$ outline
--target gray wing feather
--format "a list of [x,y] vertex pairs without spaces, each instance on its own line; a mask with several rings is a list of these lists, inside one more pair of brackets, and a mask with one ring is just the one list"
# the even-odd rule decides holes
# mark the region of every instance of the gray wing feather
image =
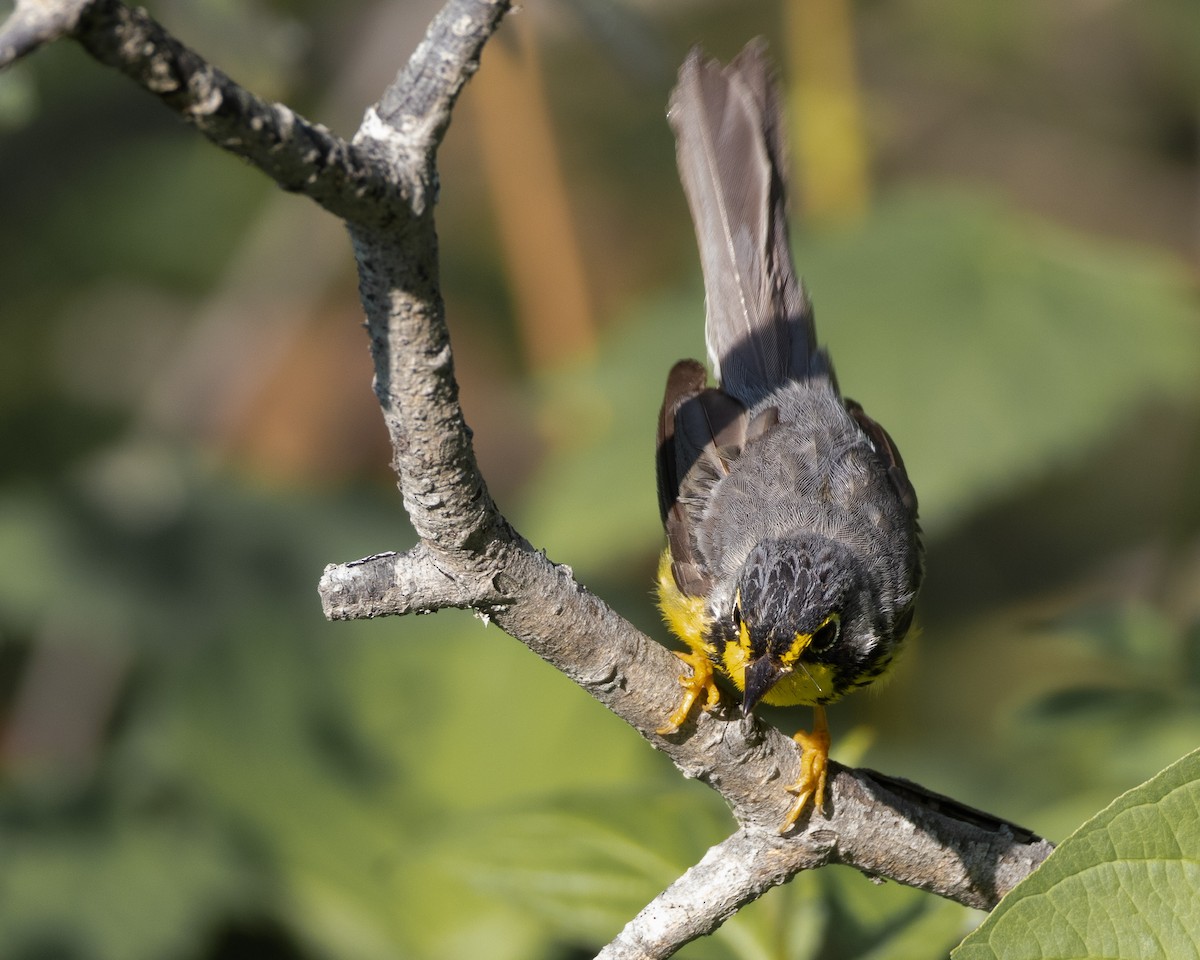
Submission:
[[712,586],[704,558],[695,550],[694,529],[716,485],[729,474],[732,463],[739,455],[747,433],[747,410],[741,403],[719,390],[707,386],[705,369],[695,360],[677,362],[669,375],[659,422],[657,466],[660,512],[668,538],[676,583],[686,595],[706,595]]

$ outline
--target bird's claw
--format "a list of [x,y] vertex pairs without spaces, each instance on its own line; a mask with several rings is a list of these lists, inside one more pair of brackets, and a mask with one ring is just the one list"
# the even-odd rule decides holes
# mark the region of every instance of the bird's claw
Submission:
[[811,732],[800,731],[793,737],[802,750],[799,778],[788,790],[797,797],[780,827],[780,834],[787,833],[801,817],[811,800],[815,811],[824,807],[830,739],[824,708],[818,705],[814,709],[814,727]]
[[703,711],[711,711],[720,701],[720,692],[715,681],[711,662],[706,654],[694,652],[688,653],[673,651],[679,659],[690,666],[692,673],[680,675],[679,682],[684,689],[684,694],[678,706],[667,719],[666,724],[655,731],[660,735],[669,735],[677,732],[687,720],[696,702],[704,695]]

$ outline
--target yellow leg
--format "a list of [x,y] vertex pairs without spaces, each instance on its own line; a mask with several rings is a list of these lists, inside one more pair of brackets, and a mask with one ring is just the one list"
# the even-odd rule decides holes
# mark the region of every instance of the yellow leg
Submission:
[[691,667],[691,675],[680,675],[679,680],[684,689],[684,695],[679,705],[669,717],[665,725],[656,731],[660,736],[676,733],[687,720],[695,704],[702,694],[706,697],[702,708],[707,711],[715,707],[719,701],[720,693],[713,676],[712,663],[704,653],[696,652],[686,653],[673,651],[678,658]]
[[811,798],[815,809],[823,808],[825,791],[830,738],[824,706],[816,705],[814,709],[814,726],[812,732],[800,731],[793,737],[802,750],[800,775],[795,784],[787,789],[797,796],[780,829],[781,835],[791,829],[804,811]]

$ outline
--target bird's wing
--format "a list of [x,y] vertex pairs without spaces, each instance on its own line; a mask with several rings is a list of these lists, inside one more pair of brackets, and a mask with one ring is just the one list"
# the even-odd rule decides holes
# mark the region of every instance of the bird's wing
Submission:
[[745,443],[749,424],[746,406],[720,389],[707,387],[704,367],[695,360],[683,360],[674,365],[669,375],[659,420],[657,462],[659,507],[671,552],[674,578],[681,591],[688,596],[704,596],[711,589],[711,572],[697,549],[693,532],[716,485],[727,475]]
[[913,518],[917,517],[918,505],[916,492],[910,481],[902,458],[898,448],[888,432],[876,421],[867,415],[860,404],[849,398],[844,398],[844,404],[848,412],[871,441],[876,453],[886,469],[889,478],[901,502]]

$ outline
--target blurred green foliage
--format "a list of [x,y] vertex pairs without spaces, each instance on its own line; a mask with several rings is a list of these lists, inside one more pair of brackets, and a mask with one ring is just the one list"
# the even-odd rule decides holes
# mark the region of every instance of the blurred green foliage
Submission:
[[[156,960],[261,957],[569,959],[590,954],[732,826],[718,797],[680,775],[630,730],[511,639],[465,613],[352,625],[323,622],[313,587],[324,564],[410,544],[396,492],[375,473],[347,473],[334,484],[261,475],[236,456],[237,444],[147,428],[134,359],[167,355],[175,339],[152,344],[151,325],[188,327],[272,199],[259,177],[177,127],[69,48],[51,48],[0,87],[0,122],[13,129],[0,153],[0,338],[0,778],[0,957]],[[1200,319],[1194,274],[1168,249],[1101,238],[1021,210],[999,191],[893,175],[861,222],[796,230],[796,253],[843,384],[898,440],[921,497],[931,567],[917,639],[888,685],[833,710],[834,756],[911,778],[1056,838],[1196,745],[1200,729]],[[604,83],[559,85],[574,115],[561,134],[572,152],[597,151],[607,135],[640,171],[605,182],[607,154],[583,178],[609,209],[647,207],[628,234],[642,278],[592,356],[491,389],[514,362],[502,304],[450,299],[457,347],[492,354],[484,375],[460,363],[465,393],[494,401],[478,438],[521,462],[498,495],[518,529],[644,629],[661,634],[649,589],[660,538],[653,486],[653,432],[665,372],[679,356],[702,356],[702,290],[660,112],[677,52],[725,15],[716,6],[663,56],[653,90]],[[957,906],[843,870],[821,870],[773,892],[680,956],[697,958],[914,957],[944,956],[981,918]],[[1028,65],[1033,5],[975,16],[960,5],[925,1],[861,11],[865,44],[884,32],[981,88]],[[481,229],[468,147],[443,167],[445,277],[503,274]],[[319,57],[301,72],[292,21],[313,9],[279,2],[246,15],[275,23],[277,67],[235,51],[231,72],[263,70],[301,106],[333,67]],[[1162,87],[1174,91],[1191,75],[1160,50],[1196,48],[1171,22],[1188,14],[1176,3],[1141,25]],[[771,31],[776,6],[757,3],[752,29]],[[238,15],[228,4],[200,5],[217,26]],[[809,718],[780,711],[770,715],[789,731]],[[89,387],[76,376],[89,358],[99,370]],[[615,119],[594,124],[602,94]],[[870,69],[900,71],[903,53]]]

